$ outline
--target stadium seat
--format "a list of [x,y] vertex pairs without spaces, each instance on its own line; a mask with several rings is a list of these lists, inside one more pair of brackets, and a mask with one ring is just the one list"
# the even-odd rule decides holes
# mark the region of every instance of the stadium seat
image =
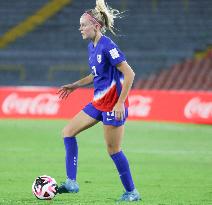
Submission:
[[[145,0],[125,1],[110,0],[110,5],[121,10],[126,10],[124,19],[117,19],[117,36],[113,37],[114,40],[124,52],[130,64],[136,72],[136,81],[152,76],[156,76],[161,70],[165,70],[162,78],[158,81],[152,77],[150,81],[145,85],[148,88],[153,86],[153,82],[158,86],[169,90],[173,85],[173,81],[166,78],[168,70],[183,62],[184,59],[192,59],[195,50],[206,48],[207,44],[212,44],[211,38],[212,34],[211,25],[211,17],[212,2],[208,0],[204,1],[191,1],[187,4],[183,4],[182,1],[157,1],[157,3],[153,0],[149,1]],[[14,65],[22,63],[26,69],[26,78],[21,83],[30,85],[36,83],[43,85],[59,85],[63,80],[67,79],[67,73],[60,72],[60,79],[49,80],[48,74],[53,66],[72,65],[84,65],[87,70],[87,42],[82,41],[80,33],[78,30],[80,17],[85,10],[93,7],[95,3],[90,1],[83,0],[81,1],[74,1],[70,4],[66,6],[43,24],[37,27],[33,30],[10,44],[0,52],[0,61],[1,65],[13,62]],[[34,13],[48,2],[48,0],[38,0],[34,2],[29,2],[22,0],[16,2],[9,0],[1,4],[1,10],[0,14],[1,28],[0,34],[1,36],[11,28],[15,26]],[[176,75],[175,71],[170,71],[171,80]],[[181,87],[180,79],[175,86],[176,88]],[[78,75],[72,75],[70,70],[70,76],[75,76],[72,80],[77,80]],[[190,87],[190,83],[182,86],[186,89]],[[15,85],[20,84],[15,81],[10,83]],[[44,75],[39,77],[41,69]],[[162,82],[165,78],[167,82]],[[32,71],[33,76],[29,75]],[[135,84],[137,88],[139,83]],[[0,84],[3,84],[1,80]]]

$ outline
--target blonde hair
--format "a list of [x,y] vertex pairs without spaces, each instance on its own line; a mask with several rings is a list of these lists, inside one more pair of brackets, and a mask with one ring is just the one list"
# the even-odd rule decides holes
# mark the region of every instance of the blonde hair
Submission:
[[92,9],[85,12],[86,13],[93,17],[101,26],[101,32],[104,33],[108,30],[113,34],[116,35],[114,31],[114,19],[116,18],[120,18],[122,17],[121,14],[123,13],[116,9],[113,9],[107,5],[104,0],[96,0],[96,5],[95,9]]

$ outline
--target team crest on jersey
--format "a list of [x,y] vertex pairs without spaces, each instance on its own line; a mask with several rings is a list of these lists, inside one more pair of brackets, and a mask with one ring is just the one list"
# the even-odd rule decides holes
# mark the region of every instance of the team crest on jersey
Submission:
[[102,60],[102,56],[101,55],[97,55],[97,59],[98,63],[101,63]]

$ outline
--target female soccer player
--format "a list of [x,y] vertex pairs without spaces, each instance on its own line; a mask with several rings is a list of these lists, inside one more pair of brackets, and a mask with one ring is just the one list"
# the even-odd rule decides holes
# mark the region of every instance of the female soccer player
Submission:
[[63,134],[66,153],[66,167],[67,179],[58,189],[58,193],[75,193],[79,191],[79,186],[76,181],[78,154],[78,147],[76,137],[80,132],[96,124],[101,120],[103,123],[104,135],[108,152],[116,166],[120,176],[121,181],[126,191],[120,198],[121,201],[136,201],[141,199],[139,192],[135,188],[131,174],[127,158],[126,157],[121,149],[121,143],[124,131],[124,124],[128,114],[128,102],[127,97],[132,85],[135,75],[133,71],[126,61],[124,54],[120,50],[114,42],[103,34],[106,30],[110,30],[114,35],[113,27],[114,23],[114,19],[120,15],[120,12],[109,7],[105,4],[104,0],[97,0],[95,9],[87,10],[80,18],[80,30],[83,39],[88,39],[92,41],[88,44],[89,63],[91,74],[80,80],[70,84],[62,86],[58,92],[60,99],[67,98],[69,94],[78,88],[93,83],[94,85],[94,96],[93,101],[86,106],[73,118],[63,130]]

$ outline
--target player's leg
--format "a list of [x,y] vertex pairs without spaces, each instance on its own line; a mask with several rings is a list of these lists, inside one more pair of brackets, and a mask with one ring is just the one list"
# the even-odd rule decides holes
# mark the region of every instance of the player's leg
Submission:
[[108,154],[111,155],[112,155],[121,151],[121,144],[124,133],[124,125],[117,127],[110,125],[103,125],[104,131],[104,135],[105,141],[107,148]]
[[70,121],[65,127],[63,130],[64,143],[66,151],[66,170],[67,178],[72,180],[76,180],[77,171],[78,153],[78,148],[76,136],[78,134],[82,131],[94,125],[99,122],[95,119],[86,114],[84,111],[80,111],[74,118],[70,120]]
[[136,201],[141,199],[140,195],[136,189],[135,188],[130,169],[128,161],[126,157],[121,148],[121,145],[124,133],[124,125],[125,119],[122,121],[117,121],[113,115],[108,116],[111,113],[107,113],[107,118],[103,116],[103,122],[105,142],[106,142],[108,152],[117,168],[122,183],[126,191],[122,196],[120,200],[125,201]]
[[107,148],[109,154],[114,162],[116,166],[118,171],[119,171],[120,177],[124,187],[125,187],[126,191],[131,191],[135,188],[134,185],[131,175],[128,161],[126,157],[121,149],[121,142],[123,137],[124,131],[124,125],[117,127],[108,125],[104,125],[104,135]]
[[124,132],[124,125],[117,127],[108,125],[104,125],[104,134],[105,140],[107,147],[108,152],[116,166],[117,170],[118,170],[121,181],[126,191],[119,200],[124,201],[136,201],[141,199],[140,195],[136,189],[135,188],[134,183],[132,178],[128,161],[126,157],[121,149],[121,144]]
[[89,129],[87,128],[91,127],[99,122],[99,121],[91,117],[83,111],[80,111],[79,113],[74,116],[64,128],[62,132],[62,134],[63,138],[70,137],[68,138],[74,137],[78,134],[84,130]]
[[[76,137],[77,133],[78,134],[82,131],[94,125],[99,122],[98,117],[98,112],[95,112],[95,110],[90,109],[90,106],[86,106],[83,110],[84,111],[81,111],[72,119],[70,121],[65,127],[63,130],[63,135],[66,153],[66,170],[67,178],[66,182],[62,184],[59,188],[58,192],[61,193],[73,192],[77,192],[79,191],[79,187],[77,183],[76,182],[77,169],[78,155],[78,147]],[[88,114],[90,114],[89,112],[91,112],[91,114],[95,114],[94,116]]]

